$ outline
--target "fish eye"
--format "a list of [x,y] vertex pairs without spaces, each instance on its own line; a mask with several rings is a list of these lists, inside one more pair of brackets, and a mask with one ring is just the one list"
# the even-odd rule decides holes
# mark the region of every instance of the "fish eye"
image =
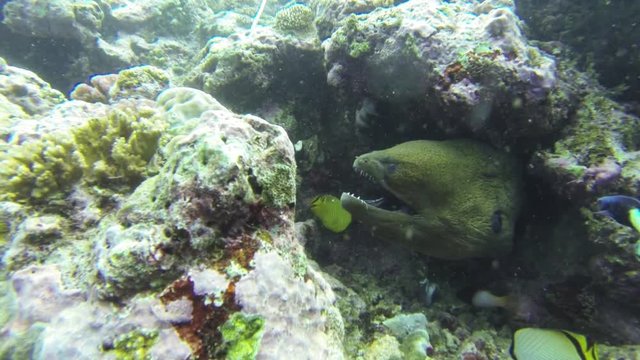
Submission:
[[395,172],[397,167],[395,163],[391,163],[387,164],[387,170],[390,174],[391,173]]

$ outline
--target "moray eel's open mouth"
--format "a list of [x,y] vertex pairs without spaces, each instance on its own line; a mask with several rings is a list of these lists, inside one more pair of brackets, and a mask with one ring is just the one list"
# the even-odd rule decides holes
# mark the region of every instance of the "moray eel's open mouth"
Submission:
[[412,215],[417,214],[417,212],[393,194],[391,190],[385,182],[383,176],[376,177],[365,170],[372,166],[358,166],[361,164],[356,160],[353,166],[354,171],[362,177],[369,181],[361,187],[361,192],[365,195],[358,195],[347,192],[341,194],[341,202],[347,210],[357,204],[365,209],[375,208],[382,210],[406,213]]

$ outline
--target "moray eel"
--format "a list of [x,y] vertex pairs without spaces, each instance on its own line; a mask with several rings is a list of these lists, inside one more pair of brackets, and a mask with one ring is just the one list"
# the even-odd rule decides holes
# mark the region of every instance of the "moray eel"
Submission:
[[357,157],[353,165],[354,170],[390,192],[408,208],[409,212],[387,210],[379,206],[379,201],[367,201],[348,193],[342,193],[341,205],[352,214],[353,219],[365,225],[375,237],[402,244],[427,255],[444,259],[461,259],[475,257],[496,257],[508,253],[511,248],[515,222],[521,202],[520,168],[514,158],[485,144],[470,140],[456,140],[438,141],[418,140],[400,144],[384,150],[374,151]]

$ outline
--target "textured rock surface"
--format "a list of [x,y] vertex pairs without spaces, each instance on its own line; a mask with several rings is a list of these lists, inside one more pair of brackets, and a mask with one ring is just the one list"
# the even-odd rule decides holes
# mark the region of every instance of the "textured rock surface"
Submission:
[[[59,104],[65,100],[64,95],[58,91],[51,88],[51,86],[34,73],[30,71],[16,67],[10,66],[6,63],[4,59],[0,58],[0,103],[5,104],[0,108],[4,114],[5,106],[10,115],[16,116],[25,113],[29,115],[42,114],[48,111],[55,105]],[[0,115],[0,121],[8,118],[10,116],[4,115]]]
[[4,22],[9,28],[17,33],[25,33],[35,37],[48,38],[72,39],[87,43],[96,38],[101,29],[105,14],[98,1],[73,1],[67,0],[47,2],[30,0],[14,0],[9,2],[3,8]]
[[579,3],[565,0],[545,0],[541,1],[517,0],[518,15],[527,23],[530,37],[546,41],[561,41],[573,49],[580,61],[580,66],[587,68],[591,66],[599,73],[598,80],[608,87],[618,87],[619,97],[632,101],[636,100],[640,94],[640,52],[636,40],[640,35],[640,27],[637,22],[637,15],[640,10],[640,3],[634,2],[587,0]]
[[323,45],[328,69],[328,83],[339,88],[344,88],[377,101],[401,104],[424,101],[425,111],[434,119],[435,125],[448,132],[465,131],[489,138],[498,143],[509,138],[547,134],[560,128],[572,106],[559,79],[554,59],[529,43],[522,33],[520,20],[513,14],[513,6],[508,2],[485,2],[479,5],[462,1],[444,2],[433,0],[412,0],[389,9],[380,10],[364,15],[352,15],[342,21],[341,25]]
[[[339,342],[339,333],[334,331],[343,327],[342,320],[339,312],[330,306],[335,300],[332,289],[316,271],[310,270],[306,273],[310,280],[306,281],[296,277],[289,265],[277,253],[265,253],[259,252],[254,256],[255,268],[236,284],[236,297],[244,312],[260,315],[266,319],[266,326],[259,357],[265,359],[281,359],[293,353],[307,353],[310,358],[325,359],[336,359],[342,357],[341,348],[335,345]],[[319,288],[313,283],[320,284]],[[325,329],[331,330],[326,334]],[[338,337],[333,339],[328,336]]]
[[[211,22],[216,11],[228,10],[220,5],[211,7],[199,1],[156,0],[148,2],[126,1],[94,1],[60,0],[53,1],[11,0],[2,8],[3,21],[0,27],[0,35],[7,40],[0,45],[0,50],[11,56],[9,60],[38,71],[43,77],[60,89],[69,90],[73,84],[96,73],[110,73],[135,64],[150,64],[164,67],[172,76],[183,74],[186,63],[190,58],[210,35],[205,26]],[[201,32],[200,36],[189,36]]]
[[251,36],[240,34],[224,38],[216,37],[210,39],[196,59],[197,63],[186,79],[186,84],[201,89],[210,94],[234,111],[258,114],[270,122],[283,126],[294,141],[312,136],[322,121],[323,105],[326,87],[322,51],[320,44],[312,29],[301,35],[284,33],[265,28],[260,28]]
[[564,129],[560,139],[556,141],[552,149],[537,152],[532,159],[531,171],[541,175],[563,197],[578,201],[592,199],[596,196],[613,192],[636,194],[640,191],[640,142],[638,138],[640,134],[640,122],[638,117],[625,112],[624,107],[607,98],[598,88],[593,88],[591,94],[584,97],[572,118],[571,124]]

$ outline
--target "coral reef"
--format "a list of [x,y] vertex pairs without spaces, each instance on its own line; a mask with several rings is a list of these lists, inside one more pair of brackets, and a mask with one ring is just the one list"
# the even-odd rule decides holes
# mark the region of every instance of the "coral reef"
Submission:
[[[339,334],[334,331],[343,327],[339,312],[330,309],[335,297],[329,285],[325,283],[319,274],[309,268],[306,277],[314,280],[308,281],[296,276],[283,259],[275,253],[258,252],[254,258],[255,268],[236,284],[236,298],[244,313],[261,315],[266,320],[261,345],[261,353],[264,358],[277,359],[284,357],[292,352],[297,353],[304,352],[318,359],[334,359],[342,357]],[[314,288],[313,283],[320,281],[320,288]]]
[[149,99],[155,99],[159,93],[169,87],[169,79],[166,73],[160,69],[152,66],[140,66],[124,70],[119,72],[116,80],[109,92],[109,97],[116,100],[120,98],[129,98],[140,96]]
[[380,7],[391,7],[395,4],[393,0],[352,0],[348,1],[334,0],[310,0],[310,5],[317,15],[315,23],[318,29],[321,40],[328,39],[335,30],[341,20],[352,14],[363,14],[371,12]]
[[[144,77],[127,84],[127,98],[111,96],[129,74],[115,76],[103,76],[92,81],[96,102],[70,101],[34,119],[35,123],[51,118],[58,119],[42,127],[58,125],[55,133],[43,136],[34,128],[11,127],[8,131],[25,140],[8,144],[2,160],[37,163],[43,153],[51,157],[41,161],[49,167],[21,183],[6,181],[14,193],[5,192],[1,219],[11,219],[6,225],[7,243],[1,246],[3,269],[10,269],[13,289],[2,296],[2,302],[15,309],[3,323],[2,354],[48,358],[54,354],[71,358],[97,358],[104,355],[119,358],[183,358],[190,354],[200,358],[230,356],[244,359],[247,331],[239,332],[241,317],[259,338],[258,323],[249,314],[262,313],[263,343],[254,341],[249,354],[264,356],[285,350],[276,333],[283,323],[290,323],[292,332],[303,331],[296,326],[301,323],[310,340],[295,344],[304,350],[312,349],[312,358],[342,358],[341,340],[343,325],[331,291],[319,272],[309,269],[300,245],[296,242],[292,219],[295,202],[295,166],[293,146],[283,129],[254,116],[233,114],[210,96],[194,89],[176,88],[163,91],[156,102],[147,98],[157,93],[157,79]],[[282,302],[281,312],[271,312],[261,306],[263,297]],[[47,152],[41,150],[61,139],[68,139],[69,147]],[[72,180],[63,177],[67,168],[55,168],[64,164],[74,171]],[[73,161],[54,160],[56,155],[77,156]],[[287,308],[295,297],[300,299],[294,313]],[[45,171],[57,171],[56,176],[44,176]],[[63,123],[60,114],[70,115]],[[17,174],[4,174],[13,180]],[[269,287],[256,287],[256,281]]]
[[[165,127],[165,122],[155,115],[154,105],[144,97],[156,97],[157,91],[168,84],[159,85],[156,78],[135,78],[138,71],[146,75],[149,71],[163,79],[167,78],[159,69],[137,68],[124,70],[119,75],[95,77],[92,99],[97,99],[96,104],[68,102],[51,109],[41,117],[27,122],[15,122],[5,129],[9,143],[4,145],[0,158],[2,165],[0,172],[2,194],[0,199],[42,204],[66,197],[76,184],[97,185],[103,188],[127,190],[157,170],[150,163],[158,147],[161,134]],[[39,103],[50,96],[44,90],[41,94],[34,93],[24,97],[34,96]],[[126,84],[128,95],[126,99],[118,99],[120,88]],[[114,90],[108,99],[115,106],[108,108],[101,103],[107,101],[107,89]],[[45,90],[49,87],[41,85]]]
[[287,32],[305,32],[311,30],[313,26],[314,14],[310,8],[303,4],[296,3],[277,12],[275,18],[274,28],[280,31]]
[[433,354],[433,348],[429,341],[429,335],[427,331],[427,320],[424,314],[418,313],[414,314],[402,314],[383,321],[383,325],[388,328],[391,332],[401,344],[400,349],[403,354],[403,359],[413,360],[424,359],[429,355]]
[[16,33],[27,33],[40,38],[52,38],[71,39],[86,43],[96,38],[102,26],[105,15],[99,3],[94,1],[83,2],[63,1],[56,1],[51,3],[31,0],[12,1],[2,8],[4,16],[3,23]]
[[37,203],[63,197],[67,195],[73,185],[82,179],[89,184],[98,184],[104,187],[132,186],[138,184],[151,170],[146,168],[156,150],[163,126],[150,117],[153,113],[138,112],[134,109],[112,110],[104,117],[87,119],[83,125],[72,128],[69,132],[50,134],[24,144],[17,144],[10,147],[0,158],[2,164],[0,174],[3,193],[2,199],[7,200]]
[[80,158],[71,140],[56,136],[50,135],[30,143],[10,148],[0,156],[0,189],[2,193],[0,199],[14,201],[18,200],[36,202],[63,196],[65,192],[69,190],[70,186],[82,177],[82,168],[79,164]]
[[156,152],[160,136],[164,128],[164,122],[152,117],[153,112],[117,111],[109,112],[106,117],[98,119],[90,119],[83,125],[72,130],[75,148],[82,164],[83,176],[84,180],[91,184],[99,184],[105,187],[115,186],[119,184],[136,185],[156,169],[148,168],[149,163]]
[[[515,16],[511,2],[496,4],[489,2],[478,5],[463,2],[409,1],[390,8],[362,15],[351,15],[343,20],[340,25],[324,43],[329,83],[350,93],[387,103],[403,115],[402,108],[414,102],[418,102],[422,112],[428,114],[434,126],[448,133],[472,132],[499,144],[511,142],[515,138],[548,134],[560,129],[573,106],[570,94],[555,97],[557,101],[546,101],[554,93],[563,94],[568,91],[552,57],[529,44],[522,33],[520,20]],[[409,117],[403,120],[404,128],[412,126],[413,121],[424,122],[424,117],[415,120]]]
[[561,138],[555,142],[553,149],[538,151],[532,161],[531,171],[543,177],[561,196],[571,199],[593,199],[593,195],[604,194],[614,191],[622,191],[634,194],[640,191],[638,150],[640,146],[638,138],[640,131],[638,118],[625,112],[622,106],[607,98],[599,89],[595,88],[592,92],[583,98],[572,119],[571,124],[564,129]]
[[191,87],[198,88],[214,96],[226,106],[236,112],[257,114],[268,121],[285,127],[289,133],[293,142],[313,136],[322,121],[322,109],[325,98],[323,91],[326,87],[322,51],[318,39],[311,33],[301,36],[286,34],[269,29],[260,28],[252,38],[243,36],[222,38],[212,38],[196,58],[197,63],[184,82]]
[[143,331],[135,330],[128,333],[122,334],[114,340],[112,351],[116,358],[120,360],[149,359],[150,357],[149,350],[157,340],[158,336],[157,332],[153,331]]
[[[52,89],[50,85],[33,72],[23,69],[17,67],[9,66],[4,59],[0,58],[0,98],[2,101],[3,114],[5,107],[9,110],[13,106],[18,107],[11,110],[13,116],[25,114],[30,115],[42,114],[51,109],[54,105],[59,104],[65,100],[64,95],[55,89]],[[4,115],[0,120],[5,120]]]
[[[632,45],[636,5],[594,0],[577,5],[564,0],[525,1],[501,0],[311,0],[307,2],[244,0],[220,1],[182,0],[11,0],[0,3],[0,67],[0,307],[0,358],[149,359],[278,359],[306,353],[308,359],[506,359],[513,329],[523,326],[563,328],[593,336],[602,345],[602,357],[634,358],[639,341],[640,244],[633,229],[596,214],[595,200],[602,195],[639,193],[638,146],[637,51]],[[515,237],[512,251],[489,250],[492,259],[468,258],[453,263],[376,240],[357,222],[340,234],[329,233],[311,219],[307,204],[318,195],[352,191],[380,195],[350,171],[353,157],[415,139],[446,140],[459,136],[491,145],[528,165],[524,183],[527,205],[515,223],[516,196],[499,200],[514,217],[504,218],[504,209],[495,211],[486,180],[495,177],[496,155],[489,152],[461,167],[478,175],[441,176],[452,160],[418,177],[440,180],[426,192],[424,181],[401,199],[386,198],[383,209],[399,214],[422,193],[433,195],[419,206],[435,214],[439,196],[455,185],[461,199],[451,207],[463,209],[447,221],[472,225],[467,233],[494,233],[506,226]],[[471,294],[491,290],[502,307],[474,309]],[[389,190],[401,166],[387,159],[382,183]],[[450,245],[454,243],[450,226],[441,232]],[[591,36],[580,36],[586,27],[593,28]]]
[[[230,4],[206,4],[196,0],[181,1],[171,0],[156,0],[143,3],[135,1],[112,2],[63,0],[51,3],[33,0],[16,0],[2,7],[3,22],[0,26],[0,36],[8,40],[0,45],[0,50],[10,56],[9,61],[16,62],[35,70],[57,88],[66,90],[70,88],[80,79],[86,78],[93,74],[115,72],[123,68],[138,64],[160,65],[173,75],[182,75],[187,63],[201,45],[212,35],[206,27],[229,8]],[[235,26],[234,31],[242,27],[241,23]],[[197,32],[201,36],[191,36]],[[248,8],[252,4],[243,4]]]

